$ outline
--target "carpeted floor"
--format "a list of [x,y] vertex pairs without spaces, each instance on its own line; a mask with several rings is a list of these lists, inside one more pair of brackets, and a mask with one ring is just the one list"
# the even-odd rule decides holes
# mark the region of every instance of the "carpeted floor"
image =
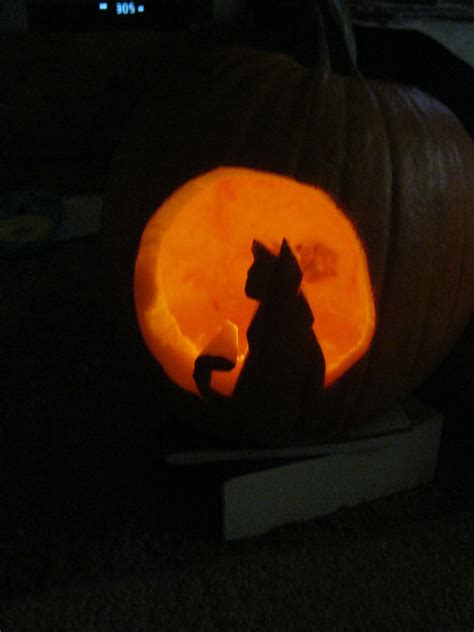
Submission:
[[[17,533],[16,558],[11,560],[10,591],[2,606],[1,629],[18,631],[45,630],[123,631],[128,630],[379,630],[384,631],[411,630],[460,631],[471,630],[473,617],[473,571],[472,567],[473,515],[463,493],[429,486],[354,510],[342,510],[331,517],[281,529],[251,541],[224,546],[195,535],[185,535],[153,525],[138,518],[134,505],[119,505],[110,513],[110,499],[103,498],[102,518],[78,516],[72,511],[52,517],[47,506],[29,508]],[[193,523],[197,515],[190,512],[188,520]]]

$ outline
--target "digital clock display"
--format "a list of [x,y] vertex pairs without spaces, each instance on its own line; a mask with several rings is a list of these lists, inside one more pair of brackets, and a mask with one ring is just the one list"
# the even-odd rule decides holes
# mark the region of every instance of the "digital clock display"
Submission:
[[[162,32],[171,32],[184,30],[208,23],[213,19],[213,0],[56,0],[28,0],[28,29],[32,32],[89,32],[94,31],[103,32],[113,30],[154,30]],[[13,2],[22,0],[7,0],[7,4]],[[0,7],[4,1],[0,0]]]
[[116,15],[126,16],[127,15],[134,15],[138,13],[145,13],[145,5],[141,3],[135,2],[123,2],[117,1],[115,2],[99,2],[99,10],[105,12],[112,12]]

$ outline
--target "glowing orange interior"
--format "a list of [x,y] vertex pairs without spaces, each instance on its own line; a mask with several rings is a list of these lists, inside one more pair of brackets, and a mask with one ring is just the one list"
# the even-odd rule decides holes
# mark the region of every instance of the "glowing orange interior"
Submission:
[[251,246],[255,238],[277,254],[283,237],[287,239],[303,270],[302,288],[315,316],[314,329],[326,359],[326,386],[334,382],[366,352],[375,330],[375,310],[366,256],[362,244],[349,220],[324,191],[288,178],[248,169],[227,167],[213,170],[186,183],[172,194],[150,219],[143,232],[136,261],[134,285],[136,312],[145,343],[172,380],[185,389],[198,393],[192,376],[195,359],[214,338],[226,321],[236,324],[238,339],[238,358],[236,368],[229,372],[214,373],[212,386],[225,395],[231,394],[247,352],[246,332],[258,304],[244,294],[247,271],[253,261]]

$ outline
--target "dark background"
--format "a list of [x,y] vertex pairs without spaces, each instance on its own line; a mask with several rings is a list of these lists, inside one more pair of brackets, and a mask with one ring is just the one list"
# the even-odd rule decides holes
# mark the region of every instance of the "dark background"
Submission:
[[[433,484],[298,526],[289,526],[242,544],[220,545],[219,481],[225,473],[209,467],[196,471],[170,471],[160,463],[167,440],[165,414],[146,406],[147,394],[129,388],[127,378],[107,363],[107,335],[96,282],[97,236],[51,246],[38,254],[0,260],[2,367],[0,371],[2,458],[0,480],[0,628],[7,630],[124,630],[223,629],[434,630],[465,630],[472,629],[474,581],[472,547],[474,533],[473,506],[472,430],[474,381],[471,362],[474,345],[474,323],[444,363],[418,391],[420,397],[446,414],[437,473]],[[3,190],[28,188],[66,193],[104,192],[109,164],[150,69],[176,50],[176,43],[215,32],[209,23],[199,32],[120,32],[70,33],[43,25],[42,32],[0,36],[0,73],[3,77],[0,117],[2,136],[0,184]],[[367,77],[393,80],[416,85],[447,104],[473,136],[474,74],[469,66],[428,37],[410,31],[355,27],[360,71]],[[216,28],[223,40],[253,42],[298,55],[290,23],[266,12],[251,33],[239,26]]]

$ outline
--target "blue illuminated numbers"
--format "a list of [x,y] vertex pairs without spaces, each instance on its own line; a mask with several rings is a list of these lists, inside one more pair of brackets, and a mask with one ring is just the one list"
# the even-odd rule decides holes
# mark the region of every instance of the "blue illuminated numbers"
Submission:
[[[115,2],[116,15],[134,15],[137,13],[145,13],[145,5],[141,3],[137,5],[136,2]],[[107,11],[109,7],[109,2],[100,1],[98,6],[100,11]]]
[[[136,13],[136,9],[135,2],[116,2],[116,11],[117,15],[132,15]],[[138,8],[139,12],[143,12],[143,7],[141,4]]]

